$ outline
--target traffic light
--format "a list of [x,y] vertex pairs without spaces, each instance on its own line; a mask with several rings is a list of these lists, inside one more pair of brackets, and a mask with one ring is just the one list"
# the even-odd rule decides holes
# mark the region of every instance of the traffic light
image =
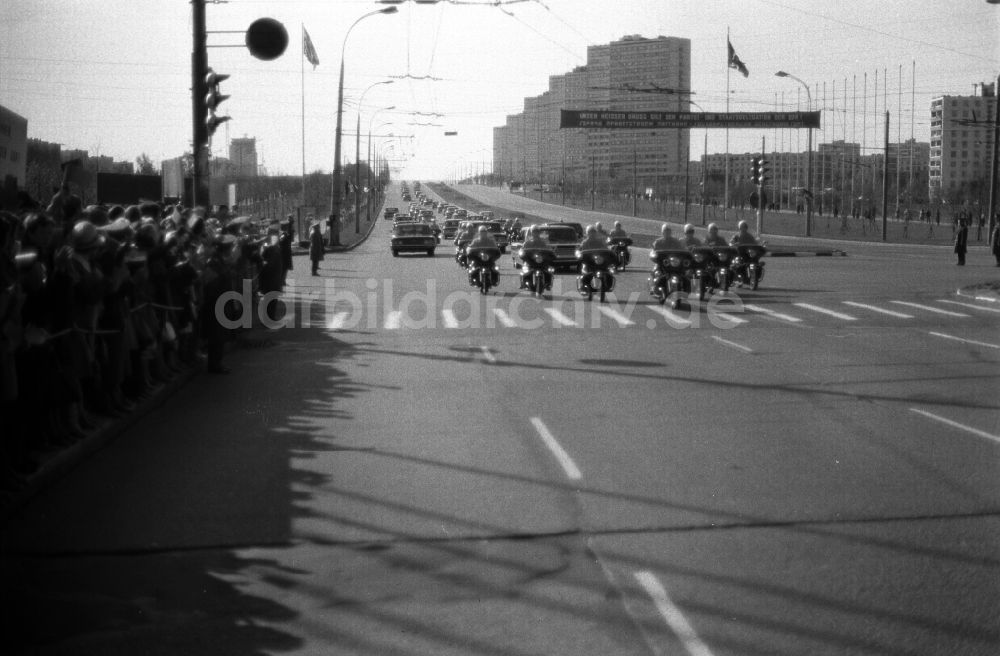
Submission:
[[755,185],[760,184],[761,168],[762,158],[754,156],[751,160],[751,182]]
[[206,117],[207,138],[211,139],[218,126],[225,122],[230,120],[230,116],[219,116],[215,113],[219,105],[231,96],[221,94],[219,87],[220,83],[229,78],[229,74],[218,74],[208,67],[205,80],[208,91],[206,97],[206,105],[208,113]]

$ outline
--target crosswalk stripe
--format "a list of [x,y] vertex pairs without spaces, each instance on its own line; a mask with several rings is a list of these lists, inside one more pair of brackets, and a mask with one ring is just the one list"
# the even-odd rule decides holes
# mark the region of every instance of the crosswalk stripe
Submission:
[[505,311],[498,308],[494,308],[493,311],[497,318],[505,327],[512,328],[517,326],[516,322],[508,315]]
[[968,317],[971,316],[967,314],[949,311],[933,307],[910,302],[891,300],[890,303],[912,307],[929,311],[935,313],[957,317]]
[[800,318],[780,313],[765,307],[754,305],[745,304],[743,308],[756,312],[765,314],[775,318],[794,323],[802,322]]
[[819,313],[828,315],[846,321],[856,321],[858,318],[845,314],[841,313],[825,308],[805,303],[794,303],[793,305]]
[[545,308],[544,311],[552,317],[555,322],[565,326],[576,326],[576,322],[559,311],[552,308]]
[[1000,309],[987,307],[982,306],[968,303],[963,303],[944,299],[940,299],[938,302],[951,304],[969,308],[983,311],[996,313],[1000,313]]
[[451,310],[442,310],[441,313],[443,320],[445,328],[453,329],[458,327],[458,322],[454,314]]
[[349,312],[335,312],[326,326],[330,330],[338,330],[344,326],[349,315]]
[[654,306],[647,306],[650,310],[663,316],[671,326],[687,326],[691,324],[690,320],[686,319],[666,308]]
[[391,311],[386,316],[384,324],[384,328],[388,330],[398,329],[401,325],[402,315],[402,311]]
[[611,308],[603,306],[598,306],[598,310],[603,314],[616,321],[621,326],[635,325],[635,322],[632,321],[619,312]]
[[850,306],[862,308],[887,315],[905,319],[912,319],[914,316],[906,314],[885,309],[870,305],[849,301],[844,301],[843,303]]

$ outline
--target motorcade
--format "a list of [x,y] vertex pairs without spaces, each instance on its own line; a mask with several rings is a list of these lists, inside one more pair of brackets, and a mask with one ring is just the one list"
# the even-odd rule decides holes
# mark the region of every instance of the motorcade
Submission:
[[628,237],[620,237],[608,236],[608,243],[615,255],[617,267],[620,271],[625,269],[631,260],[631,255],[629,247],[634,241]]
[[581,241],[580,237],[571,225],[560,223],[551,223],[539,225],[539,237],[547,241],[554,251],[553,268],[577,268],[579,262],[576,253],[577,248]]
[[483,295],[488,294],[490,289],[499,283],[499,268],[497,262],[501,255],[499,249],[490,247],[486,248],[480,247],[467,247],[466,252],[469,280],[470,285],[478,287]]
[[520,259],[521,279],[521,288],[530,290],[532,294],[542,296],[546,290],[551,290],[553,277],[556,270],[554,266],[555,252],[552,247],[546,248],[519,248],[516,256]]
[[682,301],[681,294],[691,294],[691,278],[693,274],[693,259],[691,253],[687,250],[673,249],[672,250],[652,251],[650,256],[654,263],[654,268],[648,279],[650,292],[662,306],[670,298],[671,307],[675,309],[679,307]]
[[764,262],[760,261],[767,251],[766,247],[762,244],[744,244],[735,246],[737,253],[731,264],[734,280],[739,286],[748,285],[755,291],[764,275]]
[[577,277],[577,289],[588,301],[592,300],[594,293],[599,294],[600,300],[603,304],[607,292],[613,291],[615,284],[614,270],[616,259],[610,248],[589,250],[577,250],[576,255],[579,265],[579,273]]
[[734,279],[734,272],[731,265],[737,255],[736,248],[728,246],[713,246],[712,249],[718,264],[716,271],[716,288],[720,288],[727,293]]
[[430,225],[416,222],[401,222],[394,225],[391,236],[391,250],[394,257],[398,257],[400,252],[422,252],[432,257],[436,248],[437,240]]
[[718,274],[720,267],[715,251],[712,247],[702,246],[697,246],[690,249],[692,260],[692,280],[698,284],[698,298],[703,301],[707,293],[715,291],[719,286],[719,278]]

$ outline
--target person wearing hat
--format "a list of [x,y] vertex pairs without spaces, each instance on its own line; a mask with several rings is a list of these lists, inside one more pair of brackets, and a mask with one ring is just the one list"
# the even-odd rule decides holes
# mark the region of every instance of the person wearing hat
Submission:
[[684,246],[690,249],[702,245],[702,241],[695,236],[695,229],[693,224],[689,223],[684,226]]
[[281,225],[281,233],[279,241],[283,269],[282,276],[282,285],[284,285],[287,272],[293,270],[293,261],[292,250],[295,233],[293,225],[293,217],[290,213]]
[[267,305],[265,309],[267,317],[273,321],[277,321],[277,310],[278,302],[273,296],[283,290],[285,280],[284,257],[280,240],[278,227],[274,226],[268,229],[267,238],[261,249],[260,254],[262,263],[259,278],[259,290],[262,295],[271,294],[272,298],[264,298]]
[[312,225],[310,236],[310,245],[309,254],[312,265],[312,275],[317,277],[319,264],[324,258],[325,245],[319,222]]
[[206,342],[207,350],[207,372],[214,374],[227,374],[231,370],[222,364],[225,343],[229,337],[230,330],[227,326],[229,319],[226,304],[221,302],[225,293],[236,291],[230,261],[237,240],[233,235],[224,234],[216,238],[212,243],[212,252],[207,261],[203,275],[203,288],[201,312],[201,322],[202,334]]
[[759,243],[752,233],[750,233],[748,224],[744,219],[738,222],[738,232],[731,239],[730,244],[734,246],[741,245],[755,245]]
[[705,246],[716,247],[722,247],[729,246],[725,239],[719,233],[717,224],[711,222],[708,226],[708,232],[705,241]]

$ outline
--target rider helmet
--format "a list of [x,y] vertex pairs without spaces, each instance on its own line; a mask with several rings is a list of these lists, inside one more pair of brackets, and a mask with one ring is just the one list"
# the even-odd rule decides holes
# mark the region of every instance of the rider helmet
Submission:
[[668,237],[671,236],[672,231],[669,225],[670,224],[664,223],[661,227],[661,232],[664,237]]
[[745,220],[741,220],[738,224],[738,229],[742,231],[748,229],[748,224]]
[[708,232],[710,233],[714,233],[718,231],[718,225],[714,223],[710,223],[707,228]]
[[693,224],[687,223],[684,227],[684,232],[687,234],[693,234],[695,230]]
[[591,225],[587,227],[585,233],[587,237],[591,237],[595,235],[596,235],[597,231],[595,227],[596,226]]
[[621,221],[615,221],[614,226],[615,229],[621,229]]

